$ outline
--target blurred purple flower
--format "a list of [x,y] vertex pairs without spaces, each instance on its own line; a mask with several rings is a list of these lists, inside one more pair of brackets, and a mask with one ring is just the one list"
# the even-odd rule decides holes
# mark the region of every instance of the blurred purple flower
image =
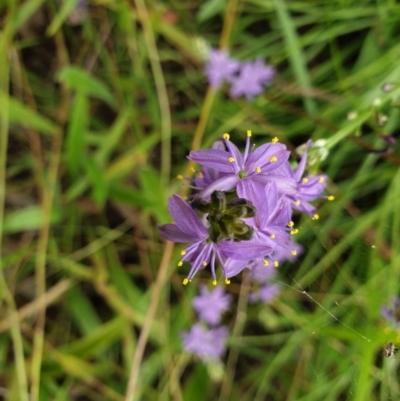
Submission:
[[276,269],[272,263],[270,263],[266,264],[263,259],[257,259],[257,260],[253,262],[250,266],[252,278],[253,277],[258,283],[263,284],[267,282],[267,281],[276,276]]
[[165,224],[159,227],[160,234],[164,239],[180,243],[193,243],[181,253],[183,256],[178,266],[182,265],[182,261],[189,261],[192,265],[191,269],[184,284],[191,280],[199,269],[203,269],[210,263],[211,267],[211,271],[214,281],[216,281],[215,263],[217,259],[221,265],[225,276],[227,277],[224,261],[228,258],[236,260],[247,261],[272,253],[272,248],[265,244],[256,243],[252,240],[246,241],[235,242],[231,240],[224,240],[217,243],[211,242],[207,229],[189,205],[178,195],[172,195],[168,201],[168,209],[176,224]]
[[231,79],[232,87],[231,85],[230,95],[235,98],[243,95],[249,100],[263,92],[265,86],[270,85],[275,74],[275,69],[270,66],[266,66],[262,59],[259,59],[253,62],[246,62],[241,64],[239,75],[232,80]]
[[217,287],[213,290],[209,291],[206,286],[201,286],[200,291],[201,295],[198,296],[193,299],[192,304],[194,308],[197,313],[199,319],[211,325],[215,325],[219,324],[221,317],[222,313],[228,309],[230,305],[232,298],[229,294],[225,294],[223,287]]
[[266,304],[270,303],[279,293],[280,292],[280,288],[278,284],[266,284],[262,286],[257,290],[257,291],[251,294],[250,295],[249,300],[254,303],[260,301]]
[[211,49],[209,59],[205,67],[205,74],[207,75],[209,83],[215,88],[218,89],[222,84],[224,80],[229,81],[233,78],[234,74],[238,71],[240,65],[239,61],[230,58],[227,51],[223,50],[219,50]]
[[280,192],[290,194],[295,193],[297,189],[296,183],[294,179],[285,175],[279,174],[279,167],[286,163],[290,154],[285,145],[274,142],[265,144],[250,151],[250,143],[251,131],[248,132],[245,150],[243,155],[239,150],[229,139],[229,135],[224,133],[225,144],[228,150],[213,149],[193,151],[189,154],[188,159],[208,168],[224,173],[226,174],[215,181],[199,193],[197,196],[207,198],[213,192],[217,190],[226,191],[235,188],[239,197],[251,200],[248,196],[247,184],[252,181],[263,182],[275,181]]
[[228,328],[224,326],[206,330],[199,322],[192,327],[190,331],[181,333],[181,338],[182,336],[184,350],[197,356],[204,361],[220,358],[224,353],[226,348],[225,343],[228,333]]
[[390,322],[391,322],[394,328],[400,329],[400,298],[396,296],[395,296],[391,298],[390,303],[390,307],[384,306],[381,307],[381,313],[384,318]]

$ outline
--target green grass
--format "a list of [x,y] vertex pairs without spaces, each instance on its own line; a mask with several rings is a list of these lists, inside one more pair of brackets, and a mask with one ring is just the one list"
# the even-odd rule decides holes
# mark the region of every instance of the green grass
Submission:
[[[251,0],[214,0],[187,2],[121,1],[93,1],[81,26],[70,26],[67,16],[77,1],[10,0],[0,6],[0,233],[0,399],[21,401],[76,400],[136,400],[351,401],[400,400],[396,360],[382,360],[380,349],[389,341],[397,343],[398,334],[380,315],[380,306],[399,293],[400,239],[400,200],[399,145],[394,145],[392,154],[372,152],[388,147],[378,136],[399,134],[400,70],[400,5],[394,1],[351,0],[311,1]],[[336,196],[335,202],[319,201],[319,221],[300,218],[298,240],[305,249],[298,261],[280,266],[278,280],[283,291],[269,306],[248,304],[249,284],[245,275],[234,278],[226,289],[236,300],[224,319],[230,330],[227,353],[220,363],[207,365],[182,351],[179,334],[197,321],[190,303],[201,283],[212,283],[208,274],[199,274],[187,287],[181,284],[187,268],[177,266],[180,248],[162,242],[156,226],[171,221],[166,207],[169,195],[184,191],[175,176],[190,173],[186,157],[190,150],[208,147],[225,132],[243,145],[246,129],[251,129],[257,144],[276,136],[292,150],[309,139],[326,141],[327,156],[311,168],[329,175],[328,191]],[[227,88],[218,91],[208,88],[203,72],[205,47],[227,46],[233,56],[242,60],[264,58],[279,70],[274,85],[253,101],[229,98]],[[382,92],[382,84],[390,81],[398,84],[391,92]],[[375,123],[378,112],[389,117],[384,127]],[[346,115],[356,110],[356,120],[348,121]],[[378,96],[382,105],[372,106]]]

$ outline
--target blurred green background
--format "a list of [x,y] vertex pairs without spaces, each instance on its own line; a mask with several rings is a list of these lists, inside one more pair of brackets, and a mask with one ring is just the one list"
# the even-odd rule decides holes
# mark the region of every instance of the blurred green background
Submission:
[[[400,73],[400,4],[393,0],[209,0],[203,1],[101,0],[85,3],[74,0],[5,0],[0,3],[0,223],[1,240],[0,291],[0,399],[14,401],[115,400],[228,400],[259,401],[400,400],[396,359],[384,361],[380,352],[386,341],[396,342],[397,335],[380,316],[380,307],[399,291],[400,163],[399,146],[383,139],[399,135]],[[208,147],[227,131],[239,146],[244,144],[246,130],[251,128],[256,144],[265,142],[276,136],[293,151],[310,138],[321,141],[321,153],[314,151],[313,172],[325,172],[329,177],[328,192],[335,196],[335,202],[319,201],[319,221],[301,218],[298,239],[305,251],[296,263],[282,265],[278,273],[283,292],[269,305],[248,305],[249,281],[240,275],[226,289],[236,301],[224,320],[230,329],[227,354],[220,363],[208,365],[182,351],[179,334],[195,322],[191,301],[201,283],[210,283],[209,274],[198,275],[188,287],[181,284],[187,267],[178,268],[179,249],[160,240],[156,224],[169,222],[167,197],[182,190],[177,174],[190,175],[186,157],[190,150]],[[209,48],[228,48],[232,56],[240,60],[264,59],[278,70],[273,85],[254,100],[230,99],[226,86],[217,92],[208,86],[203,70]]]

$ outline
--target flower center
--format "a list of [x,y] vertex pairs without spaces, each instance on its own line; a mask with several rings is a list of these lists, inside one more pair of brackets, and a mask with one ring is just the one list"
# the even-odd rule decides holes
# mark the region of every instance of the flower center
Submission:
[[248,174],[246,171],[239,171],[238,173],[238,177],[241,179],[246,178]]

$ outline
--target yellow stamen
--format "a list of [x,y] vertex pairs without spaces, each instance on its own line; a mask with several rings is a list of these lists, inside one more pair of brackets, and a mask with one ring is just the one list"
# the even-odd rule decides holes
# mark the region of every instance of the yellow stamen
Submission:
[[295,203],[296,206],[299,206],[301,202],[299,201],[301,200],[296,200]]
[[270,237],[272,239],[276,238],[275,237],[275,234],[271,234]]
[[279,262],[278,261],[274,261],[274,266],[277,267],[279,266]]
[[251,137],[252,135],[252,131],[251,130],[247,130],[247,137]]
[[261,171],[261,166],[260,168],[259,166],[255,168],[255,171],[258,173],[262,172]]
[[192,167],[190,168],[191,172],[195,173],[196,172],[195,168]]
[[298,233],[298,229],[295,229],[289,232],[291,233],[289,234],[294,235]]
[[178,174],[176,178],[179,180],[183,180],[183,176],[179,174],[179,176]]
[[224,133],[226,134],[223,134],[223,138],[226,140],[229,140],[230,139],[230,135],[228,133]]
[[272,140],[272,144],[273,142],[274,144],[278,142],[280,140],[276,137],[275,136]]
[[179,263],[178,261],[178,265],[180,268],[183,264],[183,263],[181,260]]
[[181,253],[181,254],[183,257],[186,253],[186,251],[182,250]]
[[217,281],[215,280],[213,280],[212,283],[215,287],[217,285]]
[[293,227],[294,226],[294,222],[292,221],[291,221],[287,224],[289,228],[290,227]]
[[302,181],[304,184],[308,182],[308,178],[303,178]]
[[182,285],[187,285],[189,281],[187,278],[185,278],[182,283],[184,284]]
[[232,157],[229,157],[228,160],[228,161],[232,163],[236,160]]
[[296,250],[292,250],[291,253],[294,257],[295,256],[297,255],[297,251]]
[[314,214],[312,218],[314,220],[318,220],[319,219],[319,215],[318,214]]
[[208,263],[206,261],[202,261],[201,263],[203,266],[207,266]]
[[201,179],[204,178],[203,173],[202,172],[198,172],[197,175],[197,177]]
[[319,183],[323,183],[325,180],[325,178],[324,177],[320,177],[318,181]]
[[230,284],[232,282],[230,280],[226,278],[225,281],[226,284]]
[[274,157],[271,157],[269,161],[272,163],[277,161],[278,160],[276,156],[272,156]]
[[264,266],[268,266],[269,265],[269,261],[265,259],[263,262]]
[[332,195],[331,195],[326,198],[330,201],[332,201],[336,198]]

